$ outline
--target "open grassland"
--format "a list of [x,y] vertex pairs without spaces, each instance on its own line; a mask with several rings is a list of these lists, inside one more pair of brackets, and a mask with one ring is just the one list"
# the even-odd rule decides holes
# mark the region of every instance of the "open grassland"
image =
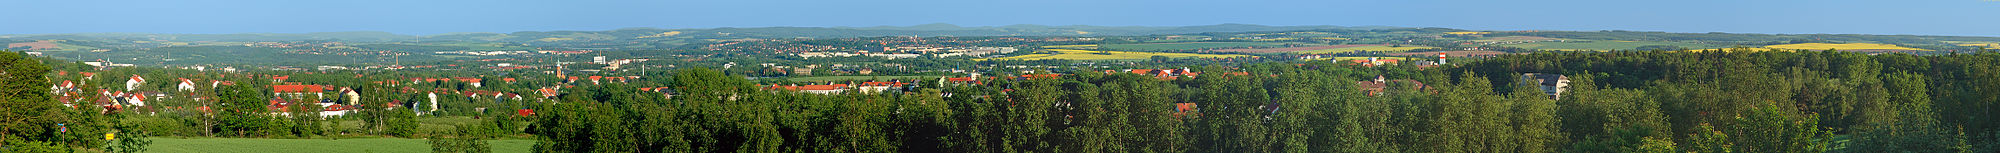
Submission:
[[1804,43],[1800,44],[1791,44],[1766,46],[1763,48],[1792,49],[1815,50],[1837,49],[1835,50],[1905,50],[1930,51],[1932,50],[1915,48],[1903,47],[1890,44],[1857,43],[1836,44],[1821,43]]
[[[147,152],[174,153],[242,152],[273,153],[310,153],[333,152],[361,152],[394,153],[398,152],[417,153],[430,152],[429,143],[424,139],[381,138],[339,139],[268,139],[246,138],[192,138],[188,139],[170,138],[156,138],[150,139],[155,142],[148,147]],[[509,140],[487,140],[493,152],[530,152],[535,141],[532,140],[507,139]]]
[[975,59],[976,60],[1041,60],[1054,59],[1077,60],[1142,60],[1149,59],[1153,56],[1164,56],[1170,58],[1219,58],[1246,57],[1249,55],[1210,54],[1176,53],[1140,52],[1118,51],[1100,51],[1067,49],[1050,49],[1039,53],[1015,56],[995,58]]
[[816,77],[803,77],[787,78],[787,80],[799,82],[812,82],[835,81],[847,81],[851,80],[860,81],[867,81],[871,80],[876,81],[886,81],[894,79],[899,80],[910,80],[935,79],[941,76],[818,76]]
[[1419,49],[1432,49],[1438,47],[1407,45],[1400,47],[1385,45],[1377,45],[1373,46],[1367,46],[1351,47],[1327,49],[1315,50],[1302,51],[1298,53],[1312,54],[1335,53],[1358,51],[1390,52],[1401,52]]
[[1231,48],[1252,47],[1257,48],[1278,47],[1282,47],[1287,43],[1261,42],[1189,42],[1185,43],[1156,43],[1134,44],[1106,44],[1098,45],[1099,49],[1118,50],[1184,50],[1214,48]]
[[1621,50],[1634,50],[1639,47],[1657,45],[1696,49],[1717,48],[1724,48],[1729,46],[1694,43],[1668,42],[1644,41],[1599,41],[1579,42],[1573,41],[1571,42],[1540,42],[1516,44],[1507,44],[1502,46],[1522,48],[1526,49],[1549,50],[1572,51],[1580,51],[1593,50],[1598,51]]

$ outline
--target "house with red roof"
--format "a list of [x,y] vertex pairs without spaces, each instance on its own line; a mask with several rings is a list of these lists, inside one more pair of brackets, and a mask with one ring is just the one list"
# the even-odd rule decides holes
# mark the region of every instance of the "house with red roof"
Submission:
[[303,96],[313,96],[316,98],[323,98],[323,94],[325,90],[325,86],[313,85],[271,85],[274,96],[285,97],[299,98]]
[[553,88],[542,88],[537,90],[539,94],[541,94],[543,99],[555,99],[560,94],[559,91]]
[[477,87],[481,87],[483,79],[476,78],[462,77],[457,77],[453,79],[464,82],[466,82],[476,88]]
[[863,82],[856,85],[855,89],[859,90],[861,92],[867,94],[882,93],[885,91],[899,91],[905,88],[908,83],[898,82]]
[[1357,81],[1356,86],[1359,89],[1367,96],[1377,96],[1387,94],[1391,90],[1401,90],[1397,88],[1413,88],[1419,90],[1429,90],[1430,87],[1418,81],[1405,79],[1391,80],[1387,80],[1381,76],[1376,76],[1378,77],[1371,81]]
[[181,91],[188,92],[194,91],[195,87],[194,81],[184,78],[179,78],[177,79],[181,82],[177,85],[177,90]]
[[590,76],[589,79],[593,85],[598,84],[599,84],[601,79],[604,77],[600,76]]
[[132,75],[128,81],[127,80],[126,91],[132,91],[144,84],[146,81],[144,78],[138,75]]
[[1170,115],[1177,117],[1185,117],[1191,115],[1195,116],[1199,116],[1199,112],[1196,103],[1174,103],[1175,107],[1175,112]]
[[780,91],[794,91],[818,94],[838,94],[850,89],[847,84],[833,84],[829,85],[771,85],[764,88],[765,90]]

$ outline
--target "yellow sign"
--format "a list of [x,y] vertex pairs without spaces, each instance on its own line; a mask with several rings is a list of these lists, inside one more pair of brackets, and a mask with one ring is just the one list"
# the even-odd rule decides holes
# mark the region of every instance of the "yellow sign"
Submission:
[[115,134],[113,133],[108,133],[106,134],[105,135],[105,140],[113,140],[115,138]]

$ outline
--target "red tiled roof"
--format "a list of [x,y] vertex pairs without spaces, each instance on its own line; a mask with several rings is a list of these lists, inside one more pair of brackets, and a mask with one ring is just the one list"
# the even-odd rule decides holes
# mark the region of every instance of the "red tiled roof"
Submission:
[[273,92],[282,93],[317,93],[324,92],[323,86],[313,85],[271,85]]
[[975,79],[971,77],[956,77],[952,78],[947,78],[948,81],[955,82],[968,82],[975,81]]
[[1055,79],[1059,78],[1062,74],[1031,74],[1027,75],[1023,75],[1021,76],[1022,78],[1035,79]]
[[783,85],[776,85],[767,87],[764,89],[771,90],[790,90],[794,91],[807,90],[838,90],[843,88],[847,86],[846,84],[834,84],[832,85],[805,85],[801,86]]

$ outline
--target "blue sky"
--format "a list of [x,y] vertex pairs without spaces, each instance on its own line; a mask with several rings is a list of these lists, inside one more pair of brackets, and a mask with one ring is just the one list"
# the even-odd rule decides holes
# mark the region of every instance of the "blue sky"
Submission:
[[292,33],[348,31],[378,31],[422,35],[458,32],[501,32],[571,30],[605,30],[634,27],[687,28],[796,26],[805,27],[908,25],[946,23],[967,26],[997,26],[1017,24],[1130,26],[1177,26],[1234,23],[1270,25],[1310,25],[1439,27],[1484,30],[1620,30],[1686,32],[1892,34],[2000,36],[2000,0],[1521,0],[1392,0],[1370,1],[1229,0],[1186,1],[1182,0],[990,0],[970,1],[948,0],[874,0],[852,1],[795,0],[612,1],[592,0],[553,1],[391,0],[284,1],[216,0],[167,1],[159,0],[0,0],[0,34],[28,34],[105,32],[188,33]]

